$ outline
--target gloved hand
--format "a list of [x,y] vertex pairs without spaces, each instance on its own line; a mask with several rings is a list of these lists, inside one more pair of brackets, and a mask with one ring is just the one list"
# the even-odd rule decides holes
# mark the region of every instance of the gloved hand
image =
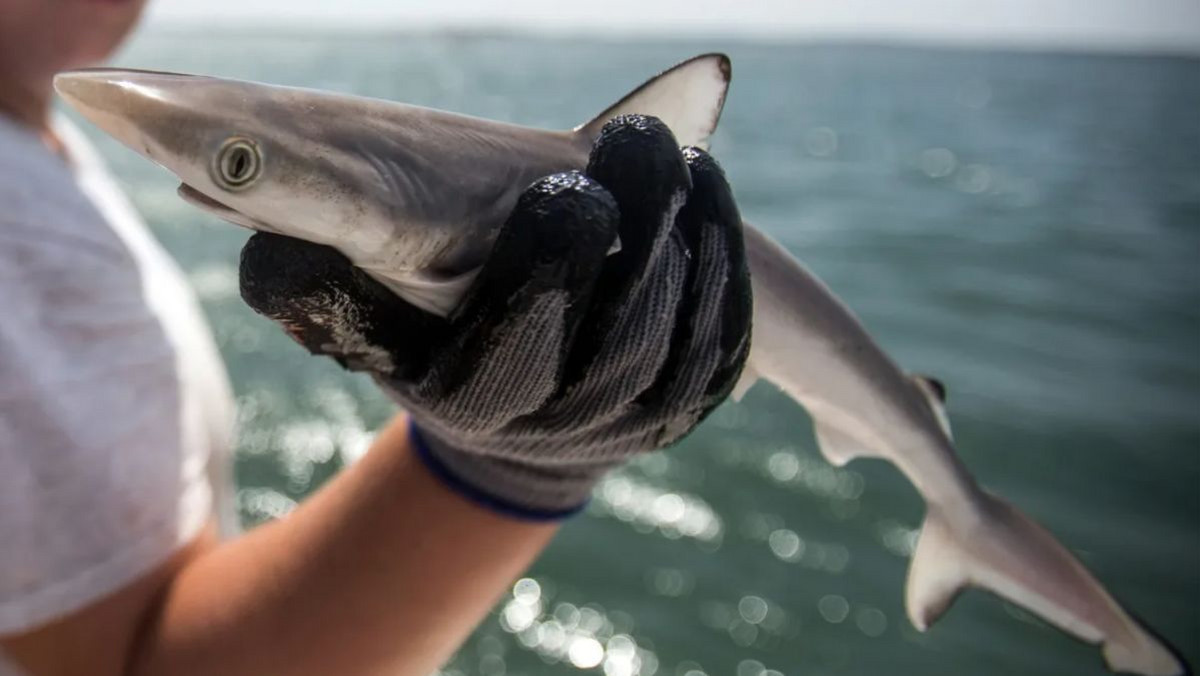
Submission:
[[[241,295],[253,309],[279,322],[308,350],[333,357],[349,369],[368,372],[410,413],[416,450],[431,469],[454,489],[495,510],[528,518],[559,518],[583,506],[595,481],[616,464],[677,441],[728,395],[738,378],[749,349],[751,298],[739,215],[721,169],[709,155],[691,148],[681,152],[669,130],[655,118],[626,115],[607,124],[594,148],[586,171],[547,176],[526,190],[499,234],[489,258],[457,310],[448,318],[436,317],[407,304],[330,248],[272,234],[256,233],[242,250]],[[608,255],[618,235],[621,250]]]

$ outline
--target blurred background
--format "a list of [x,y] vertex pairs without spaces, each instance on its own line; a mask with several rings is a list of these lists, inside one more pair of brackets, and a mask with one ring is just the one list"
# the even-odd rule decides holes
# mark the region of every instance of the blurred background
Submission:
[[[375,0],[154,0],[147,23],[115,62],[130,67],[175,70],[351,92],[537,126],[565,128],[590,118],[650,75],[697,52],[726,51],[734,63],[733,87],[712,149],[728,171],[744,215],[784,243],[841,296],[903,367],[945,380],[960,453],[979,478],[1046,524],[1131,608],[1197,663],[1200,655],[1200,7],[1196,0],[775,1],[732,3],[714,0],[566,3],[545,0],[406,2]],[[445,675],[577,674],[695,676],[1103,674],[1099,654],[993,597],[968,592],[928,634],[917,634],[902,613],[903,582],[923,507],[913,488],[888,464],[863,460],[836,471],[819,459],[805,413],[771,387],[759,384],[742,402],[726,404],[677,448],[645,458],[604,481],[586,513],[572,522],[443,671]],[[216,332],[240,402],[239,505],[248,524],[281,516],[357,455],[393,409],[368,382],[309,355],[243,305],[237,294],[236,257],[248,234],[185,206],[168,174],[85,126],[159,237],[189,273]]]

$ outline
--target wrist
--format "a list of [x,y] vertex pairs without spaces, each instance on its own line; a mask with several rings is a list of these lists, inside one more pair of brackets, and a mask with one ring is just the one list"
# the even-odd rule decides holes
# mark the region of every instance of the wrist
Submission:
[[568,468],[563,466],[538,467],[506,459],[458,449],[410,417],[408,423],[410,445],[425,467],[447,487],[465,499],[492,512],[523,521],[542,522],[564,520],[582,511],[589,501],[592,487],[609,467]]

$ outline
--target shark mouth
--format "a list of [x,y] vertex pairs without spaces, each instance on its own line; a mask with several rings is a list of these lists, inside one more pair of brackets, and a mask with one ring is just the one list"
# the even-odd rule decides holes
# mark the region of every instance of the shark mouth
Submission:
[[177,189],[177,194],[186,202],[233,224],[256,231],[270,232],[279,234],[277,230],[268,225],[250,217],[207,195],[182,182]]

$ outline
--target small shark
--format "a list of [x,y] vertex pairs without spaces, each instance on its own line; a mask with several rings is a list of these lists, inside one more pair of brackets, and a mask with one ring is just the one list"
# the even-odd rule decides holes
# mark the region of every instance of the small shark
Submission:
[[[731,76],[730,61],[722,54],[704,54],[681,63],[649,80],[590,121],[568,131],[541,130],[392,102],[318,91],[201,76],[136,70],[92,69],[58,74],[54,87],[79,113],[121,142],[178,176],[180,196],[188,202],[234,224],[333,246],[370,275],[413,304],[443,316],[451,313],[489,252],[496,233],[525,187],[546,174],[583,168],[601,127],[617,114],[642,113],[663,119],[681,145],[705,146],[719,120]],[[859,457],[883,458],[895,464],[925,498],[927,512],[908,575],[905,599],[908,616],[919,630],[926,630],[967,586],[981,587],[1025,608],[1077,638],[1100,646],[1108,666],[1115,671],[1161,676],[1185,673],[1185,666],[1166,645],[1133,619],[1049,532],[1002,499],[980,487],[957,456],[943,406],[944,388],[934,379],[906,374],[886,355],[847,308],[780,245],[747,223],[743,229],[754,297],[752,349],[735,397],[760,378],[774,383],[809,412],[822,454],[837,467]]]

